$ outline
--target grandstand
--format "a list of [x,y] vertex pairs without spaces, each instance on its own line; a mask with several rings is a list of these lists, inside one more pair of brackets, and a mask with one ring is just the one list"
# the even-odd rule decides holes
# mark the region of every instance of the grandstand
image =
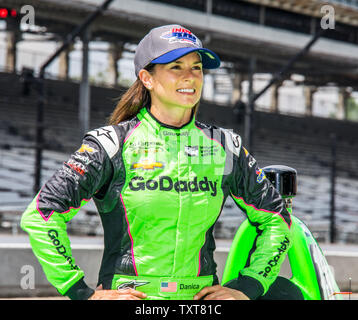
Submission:
[[[358,214],[354,204],[358,194],[358,182],[356,172],[358,172],[358,146],[354,138],[354,132],[358,132],[358,123],[321,118],[307,118],[261,112],[255,112],[255,132],[254,149],[253,153],[261,167],[274,164],[283,164],[295,168],[298,172],[298,194],[294,201],[294,212],[308,224],[319,240],[328,241],[329,236],[330,188],[330,165],[331,159],[329,134],[335,131],[339,139],[337,162],[338,179],[336,188],[337,220],[340,241],[358,242]],[[18,223],[18,214],[11,224],[11,213],[21,213],[33,197],[32,186],[33,182],[35,125],[36,119],[36,100],[34,95],[22,96],[21,75],[1,73],[2,81],[0,103],[2,143],[0,153],[0,179],[7,182],[2,185],[0,201],[3,214],[2,219],[5,226],[10,230],[20,232],[14,224]],[[46,85],[48,94],[45,115],[45,140],[46,150],[43,163],[43,182],[47,180],[79,145],[81,140],[78,130],[78,102],[72,93],[78,90],[78,83],[58,80],[47,80]],[[115,100],[125,88],[109,88],[92,86],[91,119],[91,129],[104,125],[115,104]],[[199,109],[198,120],[231,129],[241,134],[244,123],[235,117],[234,109],[213,104],[204,100]],[[99,220],[95,213],[94,205],[91,201],[69,225],[69,229],[76,233],[98,235],[102,234]],[[217,238],[231,238],[244,217],[229,198],[225,206],[216,231]]]
[[[123,53],[133,53],[131,47],[153,26],[170,22],[163,17],[180,16],[183,24],[193,29],[208,45],[222,57],[223,68],[221,73],[209,73],[213,78],[212,99],[202,100],[197,119],[231,129],[245,137],[244,109],[237,113],[236,104],[243,97],[241,84],[236,79],[247,81],[249,77],[249,61],[253,55],[257,60],[255,74],[274,74],[301,49],[319,28],[321,1],[292,1],[290,6],[281,1],[218,1],[190,0],[182,1],[179,8],[175,1],[141,1],[133,0],[119,3],[115,1],[105,17],[98,20],[92,31],[92,40],[106,41],[112,45],[120,45]],[[272,108],[254,110],[252,124],[254,133],[251,152],[262,167],[274,164],[282,164],[295,168],[298,172],[298,194],[294,201],[294,212],[306,222],[319,240],[329,241],[331,150],[331,133],[337,135],[336,225],[338,229],[338,241],[358,243],[358,212],[354,205],[358,195],[358,144],[357,139],[358,123],[347,120],[345,111],[340,119],[317,117],[308,111],[312,105],[306,105],[306,113],[287,114],[280,112],[277,105]],[[0,74],[0,130],[2,138],[0,153],[1,206],[0,231],[20,232],[18,224],[19,215],[33,197],[34,155],[38,96],[33,88],[26,93],[21,69],[11,68],[7,65]],[[290,70],[288,78],[295,74],[302,75],[302,80],[294,83],[314,91],[318,88],[328,85],[354,92],[358,90],[356,67],[358,60],[356,27],[358,23],[358,9],[356,1],[328,1],[336,10],[336,30],[327,34]],[[46,180],[79,145],[81,140],[79,125],[80,83],[71,79],[64,80],[53,74],[45,80],[44,141],[45,151],[43,155],[42,182]],[[60,43],[85,14],[93,12],[96,1],[88,0],[59,2],[42,0],[30,0],[26,2],[36,8],[36,23],[46,29],[45,37]],[[119,86],[117,78],[104,86],[93,83],[90,88],[90,129],[104,125],[114,106],[116,100],[126,88]],[[101,235],[101,229],[93,204],[89,203],[69,225],[69,230],[75,233]],[[219,220],[215,235],[220,238],[231,238],[244,217],[229,199]],[[0,0],[0,6],[13,6],[19,11],[22,1]],[[337,108],[344,109],[348,100],[344,100]],[[34,76],[38,71],[38,66],[34,66]],[[36,34],[36,28],[28,33]],[[10,33],[20,31],[8,29]],[[10,59],[14,57],[8,49]],[[220,101],[219,96],[226,98]]]

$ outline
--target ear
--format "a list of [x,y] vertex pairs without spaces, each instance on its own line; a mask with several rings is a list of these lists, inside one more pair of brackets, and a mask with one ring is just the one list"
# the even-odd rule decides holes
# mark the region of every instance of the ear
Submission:
[[145,87],[149,90],[151,90],[153,86],[153,78],[151,74],[146,70],[145,69],[141,69],[138,74],[139,78]]

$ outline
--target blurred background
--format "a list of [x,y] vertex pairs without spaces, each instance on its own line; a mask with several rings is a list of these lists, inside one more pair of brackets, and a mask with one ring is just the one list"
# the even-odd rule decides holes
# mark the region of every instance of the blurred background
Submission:
[[[113,0],[104,11],[77,35],[74,31],[105,1],[97,0],[0,0],[0,245],[5,248],[7,243],[19,243],[13,249],[28,241],[19,226],[20,216],[41,186],[81,143],[85,131],[105,125],[118,99],[135,80],[133,61],[136,44],[151,28],[165,24],[178,23],[188,28],[203,41],[204,46],[216,52],[223,59],[220,69],[205,72],[205,83],[197,120],[231,129],[240,134],[246,147],[262,167],[279,163],[298,170],[298,193],[293,202],[293,213],[304,221],[322,246],[335,245],[334,250],[349,253],[349,257],[358,257],[358,133],[358,1],[278,0],[189,0],[175,1]],[[104,234],[94,205],[90,201],[68,225],[68,232],[81,243],[97,245]],[[224,245],[228,246],[244,216],[229,198],[215,227],[215,237]]]

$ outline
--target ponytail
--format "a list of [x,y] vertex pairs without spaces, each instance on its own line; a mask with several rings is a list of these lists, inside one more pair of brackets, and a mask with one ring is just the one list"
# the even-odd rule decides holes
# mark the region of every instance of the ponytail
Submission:
[[111,125],[115,125],[123,121],[127,120],[131,118],[138,113],[141,108],[145,106],[150,106],[151,99],[149,93],[142,83],[139,77],[130,88],[124,93],[111,115],[108,124]]

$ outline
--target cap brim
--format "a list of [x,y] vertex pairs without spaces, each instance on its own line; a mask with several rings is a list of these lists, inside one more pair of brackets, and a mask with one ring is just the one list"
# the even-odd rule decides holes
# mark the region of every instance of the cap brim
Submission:
[[156,64],[166,64],[175,61],[183,56],[196,51],[200,53],[202,60],[202,64],[204,69],[214,69],[219,67],[221,62],[219,57],[212,51],[208,49],[204,48],[200,48],[184,47],[185,48],[180,48],[170,51],[155,59],[150,62]]

